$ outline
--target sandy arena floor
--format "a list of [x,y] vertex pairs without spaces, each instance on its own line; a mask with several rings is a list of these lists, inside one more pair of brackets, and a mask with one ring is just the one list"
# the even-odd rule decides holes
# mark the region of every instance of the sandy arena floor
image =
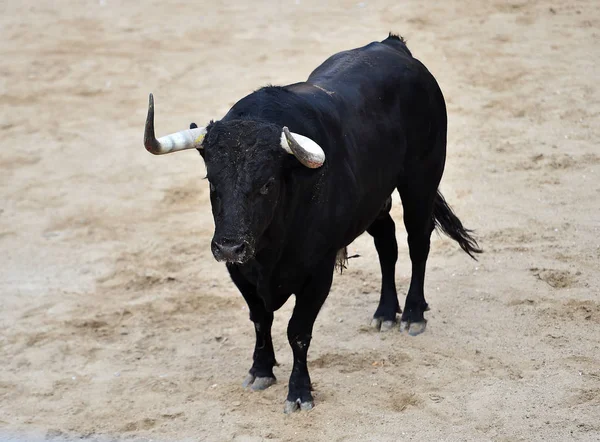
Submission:
[[[3,0],[0,4],[0,325],[0,440],[260,441],[525,440],[600,440],[600,10],[597,1],[364,1],[185,2],[96,0],[43,2]],[[240,385],[250,365],[254,335],[245,304],[208,248],[213,227],[202,159],[194,151],[158,158],[145,152],[141,141],[149,91],[156,95],[157,131],[164,134],[221,117],[236,100],[266,83],[283,84],[304,80],[312,69],[335,52],[385,38],[390,29],[405,36],[412,52],[430,68],[444,90],[449,110],[449,148],[442,191],[466,225],[476,230],[486,254],[473,262],[450,240],[434,235],[425,291],[432,308],[426,333],[418,337],[373,331],[368,326],[379,296],[380,272],[371,237],[363,235],[350,248],[361,254],[343,275],[336,275],[333,290],[316,323],[309,360],[317,408],[286,417],[282,412],[292,360],[285,333],[292,302],[275,315],[274,336],[279,383],[261,394],[244,391]],[[402,297],[407,289],[410,267],[400,204],[393,207],[401,247],[397,280]]]

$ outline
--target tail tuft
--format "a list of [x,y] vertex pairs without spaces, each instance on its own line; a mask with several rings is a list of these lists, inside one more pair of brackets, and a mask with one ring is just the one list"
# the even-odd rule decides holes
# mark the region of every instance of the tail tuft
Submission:
[[441,193],[438,190],[434,205],[434,212],[433,212],[435,227],[440,229],[444,233],[457,242],[464,251],[476,261],[474,254],[478,254],[483,252],[476,240],[472,235],[472,230],[466,229],[447,203]]

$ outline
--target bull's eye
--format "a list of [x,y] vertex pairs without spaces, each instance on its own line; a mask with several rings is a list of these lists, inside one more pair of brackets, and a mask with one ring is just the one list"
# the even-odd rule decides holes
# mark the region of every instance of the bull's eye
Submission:
[[215,191],[215,187],[213,183],[211,181],[210,184],[210,191],[213,192]]
[[273,183],[273,181],[272,179],[266,182],[260,190],[260,192],[262,195],[266,195],[269,191]]

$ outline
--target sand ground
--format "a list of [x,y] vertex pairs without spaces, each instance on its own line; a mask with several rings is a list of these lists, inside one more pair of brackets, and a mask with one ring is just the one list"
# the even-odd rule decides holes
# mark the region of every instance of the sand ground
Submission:
[[[53,439],[193,441],[394,440],[600,440],[600,91],[600,7],[596,1],[454,0],[443,2],[324,1],[220,2],[31,1],[3,0],[0,5],[0,439]],[[208,248],[213,227],[202,159],[194,151],[160,158],[147,154],[141,144],[148,92],[156,94],[157,131],[163,134],[221,117],[236,100],[262,85],[298,82],[330,54],[385,38],[389,29],[405,36],[414,55],[426,64],[439,81],[449,106],[449,142],[447,166],[441,189],[465,224],[476,230],[486,253],[475,263],[449,239],[434,236],[425,290],[431,308],[427,333],[414,338],[398,332],[378,333],[367,327],[378,300],[380,273],[371,237],[361,236],[350,249],[361,254],[343,275],[336,275],[332,292],[317,321],[309,361],[315,388],[316,409],[286,417],[282,411],[292,359],[284,332],[293,302],[277,313],[273,330],[279,383],[261,394],[244,391],[240,385],[249,367],[254,337],[245,304]],[[401,244],[397,280],[403,303],[411,269],[397,195],[393,211]]]

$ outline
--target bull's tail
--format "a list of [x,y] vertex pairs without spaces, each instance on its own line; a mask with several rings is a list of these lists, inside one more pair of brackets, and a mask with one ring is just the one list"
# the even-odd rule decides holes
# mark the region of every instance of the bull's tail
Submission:
[[449,206],[440,192],[438,191],[435,199],[433,215],[434,219],[435,227],[440,229],[444,233],[457,242],[464,251],[476,260],[474,254],[478,254],[483,252],[476,240],[472,235],[472,231],[465,228]]

